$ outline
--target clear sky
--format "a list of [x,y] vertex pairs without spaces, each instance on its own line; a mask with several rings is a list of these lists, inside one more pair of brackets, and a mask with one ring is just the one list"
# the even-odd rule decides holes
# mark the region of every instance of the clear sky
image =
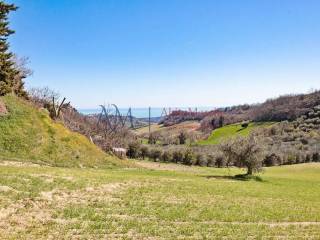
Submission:
[[16,30],[16,34],[10,38],[12,50],[21,56],[28,56],[31,62],[30,66],[34,71],[34,75],[27,80],[27,86],[49,86],[68,98],[77,108],[93,108],[103,103],[115,103],[122,107],[169,106],[222,106],[236,104],[261,102],[268,98],[277,96],[281,94],[307,92],[312,88],[320,89],[320,0],[166,0],[10,0],[21,8],[11,15],[11,27]]

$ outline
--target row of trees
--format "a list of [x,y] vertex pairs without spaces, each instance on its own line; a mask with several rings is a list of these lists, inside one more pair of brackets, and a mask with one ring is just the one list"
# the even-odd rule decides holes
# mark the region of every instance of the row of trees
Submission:
[[182,146],[180,145],[161,147],[142,145],[136,142],[129,143],[127,154],[129,158],[135,158],[146,159],[154,161],[170,162],[188,165],[194,165],[214,167],[228,167],[233,166],[247,169],[247,174],[250,175],[261,170],[262,166],[269,166],[295,164],[320,161],[320,136],[318,131],[304,132],[303,130],[294,127],[294,123],[282,122],[269,127],[258,130],[247,137],[235,137],[215,146]]
[[129,144],[127,155],[130,158],[134,158],[149,159],[154,161],[158,161],[178,163],[188,165],[194,165],[215,167],[232,166],[243,167],[247,168],[247,174],[250,175],[260,170],[263,164],[262,149],[259,144],[256,136],[250,135],[248,138],[242,137],[235,138],[227,142],[222,143],[219,147],[219,151],[211,154],[205,154],[194,151],[191,147],[170,149],[165,150],[160,148],[149,148],[148,146],[142,145],[136,142]]
[[144,136],[149,139],[148,140],[148,144],[160,144],[164,146],[169,145],[182,145],[187,143],[191,144],[196,142],[196,141],[200,140],[203,135],[201,132],[192,131],[188,131],[182,130],[178,133],[173,133],[169,131],[160,131],[152,132],[148,137],[146,133]]

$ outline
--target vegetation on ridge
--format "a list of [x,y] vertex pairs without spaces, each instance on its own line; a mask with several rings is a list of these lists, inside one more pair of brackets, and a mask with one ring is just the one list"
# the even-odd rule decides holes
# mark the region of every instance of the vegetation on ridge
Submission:
[[85,137],[77,133],[72,132],[59,123],[52,120],[49,116],[47,111],[43,110],[39,110],[27,102],[12,95],[7,95],[1,98],[5,104],[8,110],[8,114],[0,117],[0,158],[5,159],[15,159],[21,161],[28,161],[44,163],[55,166],[88,166],[86,167],[103,166],[109,167],[116,166],[120,166],[126,162],[120,160],[105,153],[92,143]]

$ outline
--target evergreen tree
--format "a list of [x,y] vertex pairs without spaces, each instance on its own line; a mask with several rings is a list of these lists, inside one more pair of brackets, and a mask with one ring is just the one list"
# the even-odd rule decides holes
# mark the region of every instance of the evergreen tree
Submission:
[[24,78],[23,74],[15,67],[15,62],[13,58],[14,54],[10,52],[9,48],[8,37],[15,32],[9,28],[8,14],[12,11],[16,11],[17,7],[13,4],[8,4],[3,1],[0,1],[0,96],[10,93],[14,93],[20,96],[25,96],[26,94],[24,90],[23,85],[22,79]]

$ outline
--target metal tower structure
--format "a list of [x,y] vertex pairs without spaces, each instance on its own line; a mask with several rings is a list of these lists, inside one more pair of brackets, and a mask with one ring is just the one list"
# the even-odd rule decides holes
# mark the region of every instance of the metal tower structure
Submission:
[[114,104],[109,104],[107,108],[103,105],[100,105],[101,109],[101,113],[99,115],[98,121],[98,125],[103,124],[107,132],[115,132],[120,130],[126,127],[126,123],[129,122],[129,128],[134,128],[132,113],[131,108],[129,108],[127,113],[126,115],[122,115],[118,107]]

